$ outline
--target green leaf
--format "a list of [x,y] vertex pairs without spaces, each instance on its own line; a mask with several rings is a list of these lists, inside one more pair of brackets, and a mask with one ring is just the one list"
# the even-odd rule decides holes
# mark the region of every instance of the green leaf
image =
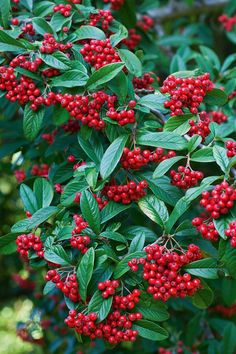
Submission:
[[156,94],[149,94],[144,96],[137,101],[137,104],[135,108],[138,109],[139,106],[141,106],[149,108],[151,110],[156,110],[165,111],[164,107],[163,105],[166,99],[166,97],[159,92],[154,93]]
[[167,331],[164,328],[160,326],[155,323],[145,320],[138,320],[140,321],[135,321],[132,327],[132,329],[137,330],[140,336],[149,340],[154,341],[161,341],[167,339],[169,335]]
[[216,162],[223,172],[226,173],[229,162],[229,158],[227,156],[226,149],[222,147],[218,146],[214,146],[213,149],[213,155],[215,159]]
[[204,309],[208,307],[212,303],[214,296],[213,292],[212,291],[205,282],[201,281],[203,288],[201,288],[193,295],[192,300],[193,305],[201,309]]
[[130,252],[131,254],[138,251],[142,251],[144,247],[145,241],[145,233],[140,233],[142,234],[139,234],[133,238],[130,244],[129,250],[129,254]]
[[44,253],[44,258],[49,261],[53,263],[59,264],[63,266],[67,266],[71,265],[71,261],[67,253],[63,248],[61,245],[55,245],[50,248],[51,249],[46,249]]
[[55,3],[48,1],[40,1],[40,2],[34,5],[34,12],[36,16],[43,17],[49,15],[53,10],[54,5],[55,7]]
[[84,25],[86,26],[81,26],[79,29],[74,32],[75,37],[75,41],[81,40],[84,39],[95,39],[102,40],[106,39],[106,36],[104,32],[98,28],[94,26],[90,26]]
[[25,50],[25,45],[18,39],[16,39],[12,37],[7,33],[2,30],[0,30],[0,51],[3,52],[15,52]]
[[136,55],[130,51],[126,49],[119,49],[118,52],[121,59],[125,64],[126,67],[130,73],[136,76],[141,76],[142,74],[142,65],[140,61]]
[[75,87],[84,86],[86,83],[88,79],[88,77],[83,71],[75,70],[70,70],[59,76],[56,76],[51,82],[51,84],[53,87],[57,86],[56,87],[60,86],[62,87],[66,87],[70,88],[71,87]]
[[61,204],[64,206],[68,206],[72,204],[76,195],[76,193],[81,192],[87,189],[88,187],[87,181],[83,180],[82,181],[80,180],[75,179],[73,180],[67,184],[61,196]]
[[128,82],[127,77],[123,71],[120,71],[118,75],[108,83],[108,86],[111,91],[115,93],[118,97],[119,101],[124,102],[127,96],[128,92]]
[[124,65],[124,63],[120,62],[115,63],[109,64],[104,66],[98,70],[94,71],[87,83],[87,88],[88,90],[92,90],[105,83],[111,80],[123,69]]
[[137,144],[150,146],[157,147],[162,147],[167,149],[182,150],[187,149],[187,140],[181,136],[172,132],[156,132],[158,133],[152,132],[154,133],[139,133],[137,137]]
[[1,0],[0,5],[1,23],[5,29],[6,28],[7,28],[9,24],[10,15],[11,7],[11,0]]
[[68,64],[67,65],[68,57],[65,61],[65,55],[61,52],[55,52],[55,53],[48,55],[50,54],[41,54],[41,57],[44,62],[45,63],[49,66],[56,69],[63,70],[67,70],[70,68]]
[[80,132],[77,137],[78,139],[78,141],[81,147],[88,157],[97,164],[99,164],[101,160],[103,154],[102,147],[103,146],[99,146],[98,145],[99,149],[95,149],[95,146],[89,142],[85,140],[81,137]]
[[148,216],[151,220],[160,225],[163,227],[166,223],[168,220],[169,216],[168,211],[166,207],[164,202],[158,199],[156,196],[152,195],[148,195],[139,200],[138,204],[143,213]]
[[226,104],[228,100],[228,98],[226,94],[223,90],[215,88],[214,89],[208,92],[207,93],[204,99],[204,102],[207,104],[211,105],[222,106]]
[[118,232],[110,231],[105,231],[101,233],[100,236],[104,238],[110,239],[118,242],[124,243],[126,244],[127,242],[125,237],[119,233]]
[[21,184],[20,189],[20,196],[24,206],[25,210],[30,212],[32,214],[37,211],[39,207],[38,208],[36,197],[31,188],[24,184]]
[[103,209],[101,212],[101,222],[102,224],[108,221],[113,218],[117,215],[126,210],[130,208],[131,205],[126,205],[115,203],[117,202],[110,201]]
[[177,156],[163,161],[158,165],[153,174],[153,178],[159,178],[163,176],[175,163],[187,157],[184,156]]
[[[125,26],[124,26],[121,24],[119,24],[119,28],[118,31],[110,36],[111,45],[114,47],[124,39],[128,37],[128,31]],[[112,21],[112,25],[113,23],[115,21]]]
[[45,111],[42,109],[35,111],[34,111],[30,108],[30,104],[27,104],[24,111],[23,126],[24,133],[26,138],[30,140],[33,140],[38,134],[42,126]]
[[236,249],[231,247],[230,242],[221,240],[225,244],[225,248],[223,256],[222,255],[221,260],[224,264],[224,265],[233,279],[236,279],[236,275],[235,271],[236,267]]
[[111,295],[109,298],[105,299],[102,297],[102,292],[98,290],[97,290],[92,297],[89,303],[88,308],[89,313],[94,312],[98,314],[98,321],[100,322],[104,320],[106,318],[110,311],[113,299],[113,298]]
[[202,140],[202,137],[196,134],[197,135],[193,135],[189,141],[188,144],[188,151],[191,152],[192,152],[198,147]]
[[28,218],[21,221],[19,221],[12,227],[11,231],[16,233],[27,232],[28,232],[37,227],[48,219],[52,216],[56,214],[58,212],[58,208],[54,206],[50,206],[48,207],[42,208],[37,211],[33,214],[31,218]]
[[45,296],[47,295],[56,289],[56,285],[51,281],[48,281],[45,285],[43,289],[43,295]]
[[100,173],[102,178],[105,179],[109,177],[116,167],[119,162],[123,152],[126,143],[128,138],[128,135],[124,135],[117,138],[108,148],[105,152],[101,161],[100,168]]
[[37,178],[34,183],[34,193],[36,197],[38,208],[43,208],[49,206],[52,200],[54,195],[54,191],[52,185],[44,178]]
[[[183,124],[189,121],[190,120],[194,120],[194,118],[195,116],[191,114],[187,114],[183,115],[170,117],[167,121],[164,126],[164,130],[167,131],[173,131],[175,130]],[[188,127],[190,127],[189,124]]]
[[221,238],[225,239],[225,240],[229,238],[225,235],[225,230],[229,227],[229,223],[235,220],[235,218],[229,214],[229,215],[224,216],[218,219],[213,219],[214,225],[219,234]]
[[145,303],[145,300],[142,304],[142,302],[136,305],[135,309],[139,312],[141,312],[143,316],[146,320],[156,321],[160,322],[165,321],[169,318],[169,315],[164,304],[160,302],[152,303],[149,305]]
[[207,148],[202,148],[202,149],[195,152],[191,155],[191,161],[204,163],[205,162],[215,162],[215,159],[213,155],[213,148],[209,147],[205,147]]
[[89,191],[83,191],[81,197],[80,202],[80,206],[82,213],[83,217],[85,218],[88,223],[90,228],[97,234],[100,232],[100,218],[101,220],[98,204],[96,200]]
[[55,31],[53,32],[58,32],[62,30],[63,27],[68,27],[70,28],[72,17],[72,16],[67,17],[63,16],[60,12],[56,12],[52,17],[50,23],[51,28]]
[[138,251],[131,254],[125,256],[117,265],[114,271],[114,278],[117,279],[118,279],[130,270],[129,265],[128,267],[128,262],[134,258],[137,258],[144,257],[146,253],[143,251]]
[[15,233],[9,233],[5,235],[0,237],[0,254],[6,255],[7,254],[14,253],[16,250],[16,245],[15,241],[17,237],[17,234]]
[[36,31],[36,33],[43,35],[46,33],[53,33],[53,29],[52,28],[48,23],[47,21],[40,17],[35,17],[37,18],[33,18],[32,21],[34,28]]
[[79,292],[81,297],[84,302],[86,302],[87,294],[87,288],[92,276],[94,267],[95,255],[94,248],[89,248],[87,252],[84,254],[80,263],[77,270],[77,277],[79,284]]
[[216,260],[212,258],[205,258],[207,259],[202,259],[191,263],[184,267],[185,270],[189,273],[198,277],[201,277],[209,279],[218,279],[218,272],[219,268],[217,264],[217,260]]

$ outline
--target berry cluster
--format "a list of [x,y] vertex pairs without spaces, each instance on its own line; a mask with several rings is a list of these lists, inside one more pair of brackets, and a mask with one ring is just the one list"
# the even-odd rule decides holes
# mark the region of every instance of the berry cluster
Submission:
[[97,69],[98,69],[108,64],[112,63],[121,62],[118,52],[113,48],[111,44],[110,39],[106,39],[104,40],[91,40],[90,43],[86,43],[80,51],[85,61],[89,63],[89,64]]
[[[131,293],[125,296],[117,296],[119,295],[114,296],[113,301],[113,305],[112,303],[113,308],[125,310],[128,309],[130,310],[134,308],[136,303],[138,303],[140,300],[140,290],[138,289],[134,289]],[[135,315],[134,320],[142,319],[141,318],[142,316],[139,318],[136,317],[140,317]]]
[[101,23],[101,26],[104,31],[108,30],[109,26],[109,25],[114,19],[110,11],[111,10],[98,10],[98,13],[96,14],[91,14],[90,16],[90,20],[89,25],[92,26],[97,26],[97,24]]
[[228,96],[228,100],[232,100],[236,95],[236,90],[232,91]]
[[15,171],[14,170],[14,175],[18,183],[22,183],[26,178],[26,174],[24,170],[23,169],[19,169]]
[[[189,245],[187,251],[181,254],[168,250],[166,247],[155,244],[146,247],[144,251],[148,254],[145,259],[145,264],[142,260],[143,266],[143,279],[149,283],[147,290],[148,293],[152,294],[154,299],[166,301],[172,297],[179,297],[183,298],[187,296],[192,296],[197,291],[200,286],[200,279],[197,278],[193,279],[189,273],[180,274],[181,268],[192,261],[199,260],[201,256],[199,247],[193,244]],[[137,259],[133,259],[132,264],[137,263]],[[131,263],[129,263],[130,267],[132,268]]]
[[34,164],[31,170],[31,174],[34,176],[39,176],[47,178],[48,176],[50,166],[47,164],[37,165],[39,164]]
[[204,113],[206,112],[201,112],[198,117],[198,119],[195,123],[194,119],[189,121],[190,129],[188,132],[188,136],[192,136],[196,134],[202,137],[202,141],[204,142],[206,137],[210,134],[210,130],[209,125],[211,122],[210,118]]
[[125,2],[125,0],[103,0],[105,4],[106,3],[110,3],[111,5],[111,9],[116,11],[120,9],[123,5]]
[[135,31],[137,30],[133,28],[128,30],[128,38],[123,39],[122,42],[125,45],[129,48],[129,50],[133,51],[138,46],[141,41],[142,37]]
[[42,73],[43,76],[49,78],[53,78],[51,77],[58,76],[60,73],[61,72],[57,69],[51,68],[50,68],[43,70]]
[[134,88],[137,90],[148,90],[152,91],[153,89],[152,84],[155,80],[154,79],[150,74],[151,73],[146,73],[141,77],[134,77],[133,82]]
[[62,129],[67,133],[77,133],[80,129],[80,125],[78,121],[72,118],[69,118],[68,122],[62,125],[61,126]]
[[206,214],[201,214],[200,216],[193,219],[192,222],[193,226],[195,226],[198,231],[202,236],[204,238],[213,241],[217,241],[219,237],[219,234],[217,230],[216,229],[211,217],[210,217]]
[[73,47],[72,43],[68,43],[64,44],[58,43],[52,34],[48,33],[46,33],[43,35],[44,39],[40,48],[41,53],[51,54],[56,51],[58,50],[62,52],[65,52]]
[[108,200],[103,197],[98,196],[95,194],[93,194],[94,197],[98,204],[99,208],[99,210],[101,210],[107,205],[108,201]]
[[114,295],[116,290],[119,286],[119,281],[115,280],[107,280],[103,282],[101,282],[98,284],[98,288],[101,292],[102,290],[102,297],[105,299],[109,297],[110,296]]
[[171,183],[181,189],[188,189],[197,185],[200,180],[204,177],[203,173],[199,171],[194,171],[187,167],[181,166],[179,166],[177,171],[173,170],[170,171],[171,181]]
[[56,129],[51,132],[53,133],[45,133],[41,135],[42,139],[46,141],[49,145],[52,145],[55,139],[55,135],[56,136],[58,131],[56,130],[58,129]]
[[205,114],[210,118],[212,122],[217,122],[215,123],[221,124],[227,122],[228,118],[223,112],[212,111]]
[[65,319],[65,323],[71,328],[75,328],[76,332],[85,336],[89,337],[93,340],[97,338],[102,338],[106,341],[113,345],[118,343],[130,341],[133,342],[137,339],[138,331],[131,329],[132,325],[132,320],[135,314],[123,315],[118,311],[111,312],[105,320],[97,324],[96,322],[97,318],[97,313],[92,313],[88,315],[84,315],[83,313],[78,313],[74,310],[71,310],[68,317]]
[[41,58],[37,58],[33,61],[27,60],[27,58],[23,55],[19,55],[12,60],[9,65],[14,68],[19,67],[23,68],[32,72],[36,72],[41,64],[42,64],[42,60]]
[[198,108],[203,99],[207,93],[212,90],[214,86],[210,79],[210,74],[206,73],[202,75],[195,78],[194,77],[184,78],[177,78],[171,75],[165,80],[161,88],[161,92],[165,94],[167,93],[170,94],[170,99],[164,102],[165,108],[170,108],[172,116],[184,114],[183,108],[187,108],[192,114],[198,114]]
[[32,249],[35,251],[38,256],[38,257],[43,258],[44,254],[43,248],[43,244],[40,239],[40,237],[31,233],[29,234],[23,234],[18,236],[16,240],[17,250],[17,251],[24,260],[26,261],[28,260],[29,250]]
[[33,36],[35,35],[35,31],[32,23],[29,23],[25,24],[25,25],[21,27],[21,34],[18,36],[21,38],[25,36],[26,35]]
[[188,353],[197,354],[200,352],[196,351],[196,345],[192,345],[192,347],[191,348],[187,347],[185,347],[184,343],[182,341],[178,341],[174,348],[170,348],[172,349],[167,349],[163,347],[160,347],[158,351],[158,354],[182,354],[187,352]]
[[225,142],[225,146],[227,150],[227,155],[228,157],[232,157],[236,156],[236,142],[231,140],[229,140]]
[[[70,116],[82,122],[82,124],[87,125],[94,128],[94,129],[99,130],[104,129],[105,123],[101,118],[100,113],[101,109],[105,102],[113,101],[113,96],[108,95],[102,91],[98,91],[90,95],[85,96],[79,95],[74,96],[70,94],[57,94],[56,99],[59,104],[69,112]],[[71,126],[70,131],[74,129],[78,129],[78,126],[71,122],[70,125]]]
[[142,167],[147,165],[149,162],[153,162],[158,163],[172,157],[176,156],[176,155],[175,151],[170,150],[165,155],[165,152],[163,148],[158,148],[152,152],[149,150],[143,150],[143,151],[139,148],[135,148],[134,150],[130,150],[128,147],[124,148],[123,154],[121,158],[121,163],[123,168],[127,169],[131,169],[138,170]]
[[147,15],[143,15],[139,21],[137,22],[137,26],[143,30],[145,32],[149,31],[150,29],[154,27],[154,20],[150,17]]
[[58,184],[54,184],[54,188],[56,192],[56,193],[61,194],[63,193],[63,189],[61,185],[62,184],[56,183]]
[[124,185],[118,185],[114,182],[107,185],[103,188],[102,193],[105,195],[110,199],[116,202],[120,202],[124,204],[129,204],[133,201],[137,201],[141,198],[146,195],[146,191],[145,190],[148,186],[148,182],[144,180],[138,183],[131,181]]
[[17,285],[18,286],[23,289],[30,290],[34,290],[36,283],[27,278],[24,278],[19,274],[16,273],[12,275],[12,279]]
[[200,205],[203,206],[213,219],[217,219],[218,218],[222,215],[227,214],[230,208],[231,209],[232,208],[234,204],[234,200],[236,200],[236,189],[235,189],[228,184],[228,182],[224,181],[220,184],[216,185],[212,191],[204,191],[202,194],[202,198],[200,201]]
[[117,121],[119,125],[123,126],[128,124],[132,124],[135,123],[136,119],[135,118],[135,111],[131,109],[130,110],[126,110],[116,111],[114,107],[112,108],[110,108],[106,113],[107,117],[108,117],[113,120]]
[[67,1],[72,3],[75,4],[80,4],[81,2],[81,0],[67,0]]
[[236,312],[236,304],[234,304],[228,307],[227,307],[223,305],[219,304],[215,306],[210,308],[209,310],[215,312],[216,312],[222,315],[222,316],[230,318],[230,317],[235,316]]
[[45,278],[46,281],[52,281],[56,286],[59,289],[64,293],[64,295],[74,302],[78,302],[80,300],[80,296],[78,290],[78,284],[77,279],[75,274],[71,274],[71,275],[65,277],[60,275],[58,271],[53,269],[54,270],[49,270],[46,275]]
[[81,232],[88,227],[88,223],[83,220],[82,216],[75,214],[73,217],[74,223],[75,221],[75,226],[73,230],[72,231],[72,236],[70,239],[70,243],[73,248],[77,248],[80,252],[82,254],[86,253],[87,249],[88,250],[87,246],[90,242],[91,241],[89,236],[87,235],[81,235]]
[[230,32],[232,31],[234,26],[236,23],[236,16],[230,17],[228,15],[224,14],[220,16],[219,17],[218,19],[220,23],[222,23],[223,26],[226,31]]
[[60,12],[64,17],[69,17],[71,14],[72,6],[70,4],[64,5],[66,4],[59,4],[55,6],[54,6],[53,10],[56,14],[56,12]]
[[225,230],[225,235],[228,237],[230,237],[230,243],[232,247],[236,248],[236,221],[233,221],[229,223],[229,225],[228,229]]

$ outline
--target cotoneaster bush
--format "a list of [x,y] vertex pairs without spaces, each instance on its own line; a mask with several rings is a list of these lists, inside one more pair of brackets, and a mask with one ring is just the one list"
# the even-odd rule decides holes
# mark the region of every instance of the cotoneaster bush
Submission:
[[[234,54],[222,60],[198,38],[192,47],[183,44],[171,58],[170,69],[165,65],[166,45],[171,46],[171,36],[158,40],[154,27],[154,20],[146,13],[151,6],[148,1],[139,1],[136,8],[133,0],[113,1],[57,1],[3,0],[0,5],[2,24],[0,35],[1,65],[0,70],[0,90],[4,120],[1,125],[4,141],[2,156],[12,156],[11,167],[19,184],[19,190],[26,217],[12,226],[11,232],[0,239],[1,252],[6,255],[17,251],[34,282],[19,275],[13,278],[20,286],[30,291],[34,288],[41,315],[19,326],[18,335],[24,340],[47,346],[52,351],[67,343],[67,353],[75,352],[74,346],[77,339],[83,349],[94,345],[98,353],[122,343],[124,350],[154,352],[153,341],[160,341],[159,353],[203,353],[222,352],[233,353],[234,349],[232,342],[228,351],[228,341],[236,334],[236,328],[233,322],[213,318],[217,312],[227,317],[235,315],[236,228],[235,141],[235,105]],[[49,327],[55,332],[45,340],[34,338],[35,322],[47,332]],[[233,21],[221,16],[220,20],[228,31],[235,25]],[[183,36],[176,34],[172,41],[181,41]],[[185,334],[186,322],[193,332]],[[220,343],[222,332],[226,342]],[[43,282],[43,294],[39,293]],[[153,342],[142,342],[140,338]],[[206,310],[215,301],[215,305]]]

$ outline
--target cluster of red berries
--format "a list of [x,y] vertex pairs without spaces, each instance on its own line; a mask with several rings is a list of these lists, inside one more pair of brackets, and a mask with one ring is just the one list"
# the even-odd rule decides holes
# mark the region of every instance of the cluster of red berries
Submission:
[[19,338],[23,341],[29,343],[33,343],[31,344],[43,346],[45,343],[43,338],[33,338],[31,333],[29,329],[27,327],[26,328],[27,324],[22,324],[24,325],[19,328],[17,328],[16,333]]
[[220,16],[219,17],[218,19],[220,23],[222,23],[223,26],[226,31],[230,32],[232,31],[234,26],[236,23],[236,16],[230,17],[228,15],[224,14]]
[[225,142],[225,146],[227,150],[227,155],[228,157],[232,157],[236,156],[236,142],[231,140],[229,140]]
[[101,210],[108,204],[108,200],[103,197],[99,196],[98,196],[95,194],[93,194],[94,197],[98,204],[99,208],[99,210]]
[[134,150],[130,150],[128,147],[124,148],[123,154],[121,158],[121,163],[123,168],[128,169],[132,169],[137,170],[144,166],[146,166],[149,162],[153,162],[158,163],[165,160],[173,157],[177,155],[176,154],[175,151],[170,150],[165,155],[165,153],[164,149],[159,147],[155,150],[152,152],[149,150],[143,150],[143,151],[139,148],[135,148]]
[[36,72],[37,71],[39,66],[42,64],[42,60],[41,58],[37,58],[33,61],[27,60],[27,58],[23,55],[19,55],[12,60],[9,65],[14,68],[19,67],[23,68],[32,72]]
[[135,28],[133,28],[128,30],[128,38],[123,39],[122,42],[125,45],[129,48],[129,50],[133,51],[138,46],[141,41],[142,37],[137,33]]
[[58,131],[56,130],[58,129],[56,129],[51,132],[53,133],[45,133],[41,135],[42,139],[46,141],[49,145],[52,145],[54,141]]
[[204,207],[206,211],[210,214],[213,219],[217,219],[218,218],[222,215],[227,214],[230,208],[231,209],[232,208],[234,204],[234,200],[236,200],[236,190],[225,181],[224,181],[220,184],[216,185],[212,191],[206,191],[202,192],[202,198],[200,201],[200,205]]
[[112,182],[104,187],[102,191],[102,193],[108,197],[110,199],[116,202],[120,202],[124,204],[129,204],[133,201],[137,201],[147,194],[145,190],[148,186],[148,182],[144,180],[138,183],[131,181],[124,185],[118,185],[114,182]]
[[62,194],[64,190],[63,189],[61,185],[62,184],[56,183],[58,184],[54,184],[54,190],[57,192],[55,193]]
[[88,223],[83,220],[82,216],[75,214],[73,217],[74,223],[75,221],[75,226],[73,230],[72,231],[72,236],[70,239],[70,243],[72,247],[78,249],[82,255],[83,254],[86,253],[86,252],[88,249],[87,245],[91,242],[90,237],[87,235],[81,235],[81,232],[88,227]]
[[125,0],[103,0],[105,4],[106,3],[110,3],[111,5],[111,9],[116,11],[120,9],[123,5],[125,2]]
[[12,275],[12,280],[22,289],[30,290],[34,290],[36,283],[27,278],[24,278],[19,274],[16,273]]
[[145,32],[149,31],[150,29],[154,27],[154,20],[150,17],[147,15],[143,15],[139,21],[137,22],[137,26],[143,30]]
[[[105,102],[110,101],[113,96],[108,95],[102,91],[98,91],[90,95],[76,95],[74,96],[70,94],[57,94],[56,99],[59,104],[69,112],[70,116],[82,122],[82,124],[87,125],[94,128],[94,129],[99,130],[104,129],[105,123],[101,118],[100,113],[101,109]],[[79,127],[70,123],[70,126],[73,128],[78,129]]]
[[64,17],[69,17],[71,14],[72,6],[70,4],[64,5],[66,4],[59,4],[55,6],[54,6],[53,10],[56,14],[56,12],[60,12]]
[[204,238],[208,240],[215,241],[217,241],[219,237],[219,234],[215,227],[215,226],[211,217],[210,217],[206,214],[204,213],[197,217],[192,220],[193,227],[194,225],[198,231],[202,236]]
[[21,34],[19,36],[20,38],[24,37],[24,35],[34,36],[35,35],[35,31],[32,23],[29,23],[25,24],[25,25],[21,27]]
[[[89,337],[93,340],[97,338],[102,338],[106,341],[113,345],[118,343],[130,341],[133,342],[137,339],[138,331],[131,329],[132,325],[132,321],[129,316],[134,314],[127,315],[123,315],[117,310],[110,313],[106,319],[98,324],[96,323],[97,317],[97,313],[92,313],[88,315],[84,315],[83,313],[78,313],[74,310],[71,310],[68,317],[65,319],[65,323],[71,328],[75,328],[76,332],[85,336]],[[132,318],[135,316],[131,316]]]
[[236,90],[232,91],[228,96],[228,100],[232,100],[236,95]]
[[187,347],[187,349],[185,346],[183,342],[184,341],[178,341],[175,347],[171,348],[172,349],[167,349],[163,347],[160,347],[158,351],[158,354],[182,354],[186,352],[194,354],[198,354],[200,352],[196,351],[196,345],[193,345],[192,348]]
[[106,39],[104,40],[91,40],[90,43],[86,43],[80,51],[85,61],[89,63],[89,64],[97,69],[98,69],[108,64],[112,63],[121,62],[118,52],[113,48],[111,44],[110,39]]
[[32,166],[31,173],[34,176],[39,176],[47,178],[48,176],[50,166],[47,164],[37,165],[39,164],[35,164]]
[[[207,113],[205,112],[204,112],[210,119],[213,122],[215,122],[219,124],[227,122],[228,118],[223,112],[212,111]],[[204,113],[202,112],[201,112],[202,114]]]
[[[143,270],[143,279],[149,283],[147,290],[148,293],[152,294],[154,299],[166,301],[172,297],[178,297],[183,298],[187,296],[191,296],[199,289],[201,282],[198,278],[193,279],[189,273],[180,274],[181,268],[191,262],[202,258],[199,247],[193,244],[188,246],[188,250],[181,254],[168,250],[166,247],[155,244],[146,247],[145,251],[147,255],[144,263],[142,258]],[[134,265],[138,260],[136,259],[132,259],[130,264]]]
[[64,295],[74,302],[78,302],[81,299],[78,291],[78,287],[79,285],[75,274],[72,274],[68,276],[62,277],[57,270],[53,269],[54,270],[49,270],[46,275],[45,278],[46,281],[51,281],[55,283],[56,287],[62,291]]
[[19,169],[15,171],[14,170],[14,175],[18,183],[22,183],[26,178],[26,174],[24,170],[23,169]]
[[211,122],[210,118],[201,112],[199,115],[199,118],[197,122],[196,123],[193,119],[189,121],[190,129],[188,132],[188,136],[192,136],[196,134],[202,137],[202,141],[204,142],[206,137],[210,134],[210,130],[209,125]]
[[60,71],[56,69],[52,68],[47,68],[49,69],[46,69],[42,71],[42,75],[45,77],[50,78],[57,76],[60,74]]
[[232,247],[236,248],[236,221],[233,221],[229,223],[229,225],[228,229],[225,230],[225,235],[230,238],[230,243]]
[[[140,300],[140,295],[141,293],[139,289],[134,289],[131,293],[125,296],[117,296],[119,295],[114,296],[113,301],[113,305],[112,303],[113,308],[125,310],[128,309],[130,310],[134,308],[136,303],[137,304]],[[134,313],[134,320],[138,320],[141,319],[142,315],[139,319]]]
[[119,286],[120,285],[118,280],[107,280],[103,282],[101,282],[98,284],[98,288],[101,292],[102,290],[102,297],[106,299],[107,298],[114,295],[116,290]]
[[235,316],[236,312],[236,304],[234,304],[228,307],[227,307],[223,305],[219,304],[209,309],[210,311],[220,313],[222,316],[230,318],[230,317]]
[[171,181],[171,183],[181,189],[188,189],[197,185],[200,180],[204,177],[203,173],[200,171],[194,171],[187,167],[183,166],[179,166],[177,171],[173,170],[170,171]]
[[209,72],[195,78],[194,77],[184,78],[176,78],[175,76],[171,75],[165,80],[161,88],[161,92],[165,94],[167,93],[171,96],[169,100],[165,101],[164,106],[166,108],[170,108],[172,116],[184,114],[183,108],[187,108],[192,114],[197,114],[199,106],[206,94],[213,89],[214,86],[210,78]]
[[80,125],[78,121],[72,118],[69,118],[68,122],[62,125],[61,126],[62,129],[67,133],[77,133],[80,129]]
[[133,109],[127,110],[115,111],[117,110],[113,107],[106,112],[106,116],[113,120],[117,121],[118,124],[122,126],[135,123],[136,119],[135,118],[135,112]]
[[56,51],[58,50],[62,52],[66,52],[68,50],[72,48],[73,44],[71,43],[62,44],[57,42],[53,35],[49,33],[46,33],[43,35],[44,39],[40,48],[41,53],[51,54]]
[[81,2],[81,0],[67,0],[67,1],[72,3],[75,4],[80,4]]
[[90,16],[90,20],[89,25],[92,26],[97,26],[98,23],[101,23],[101,26],[104,31],[108,30],[109,26],[109,25],[114,19],[110,11],[111,10],[98,10],[98,13],[96,14],[91,14]]
[[154,79],[150,74],[151,73],[146,73],[141,77],[134,77],[133,82],[134,87],[136,90],[140,90],[145,89],[143,90],[148,90],[152,91],[153,89],[152,84],[155,80]]
[[38,257],[43,258],[44,254],[43,248],[43,244],[40,239],[40,237],[31,233],[29,234],[23,234],[18,236],[16,240],[17,250],[17,251],[24,260],[26,261],[28,260],[29,250],[32,249],[35,251],[38,256]]

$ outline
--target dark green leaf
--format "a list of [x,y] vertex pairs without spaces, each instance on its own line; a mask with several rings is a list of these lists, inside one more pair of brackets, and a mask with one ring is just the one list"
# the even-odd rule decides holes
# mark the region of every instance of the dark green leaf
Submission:
[[75,87],[84,86],[86,83],[88,79],[88,77],[83,71],[75,70],[70,70],[59,76],[57,76],[52,80],[51,85],[55,87],[61,86],[62,87],[66,87],[70,88],[71,87]]
[[157,147],[162,147],[167,149],[182,150],[187,149],[187,141],[181,136],[172,132],[160,132],[154,133],[146,133],[138,134],[137,139],[137,144],[150,146]]
[[119,278],[130,270],[129,265],[128,267],[128,262],[134,258],[137,258],[144,257],[146,253],[143,251],[138,251],[131,254],[127,255],[119,262],[114,271],[114,277],[115,279],[119,279]]
[[76,39],[75,39],[76,41],[84,39],[95,39],[102,40],[106,39],[106,36],[104,32],[98,28],[94,26],[89,26],[85,25],[87,26],[82,26],[77,30],[74,33]]
[[177,156],[163,161],[158,165],[153,174],[153,178],[159,178],[163,176],[175,163],[187,157],[184,156]]
[[103,321],[106,318],[110,311],[113,299],[113,298],[111,295],[109,298],[105,299],[102,297],[102,292],[98,290],[97,290],[92,297],[89,303],[88,308],[89,313],[94,312],[98,314],[98,318],[99,322]]
[[100,231],[100,213],[97,201],[96,200],[89,191],[83,191],[81,197],[80,202],[80,206],[82,213],[83,216],[88,223],[90,228],[96,233],[98,234]]
[[41,206],[38,206],[35,194],[33,192],[27,185],[23,184],[21,184],[20,189],[20,196],[24,206],[25,210],[30,212],[32,214],[38,210]]
[[34,183],[34,193],[36,197],[38,208],[43,208],[49,206],[52,200],[54,195],[54,191],[52,185],[44,178],[37,178]]
[[160,225],[163,227],[166,223],[168,220],[169,216],[168,211],[166,207],[164,202],[158,199],[156,196],[152,195],[148,195],[144,197],[138,202],[139,207],[145,215],[147,215],[151,220]]
[[145,320],[139,320],[133,324],[132,328],[138,331],[139,335],[142,337],[152,341],[160,341],[165,340],[169,336],[167,331],[162,327],[161,327],[155,323]]
[[45,111],[42,109],[35,111],[34,111],[30,108],[30,104],[27,104],[24,111],[23,126],[25,137],[30,140],[33,140],[38,134],[41,128],[43,122],[44,116]]
[[126,205],[115,203],[117,202],[110,201],[103,209],[101,212],[101,222],[102,224],[108,221],[117,215],[126,210],[130,208],[130,205]]
[[105,83],[106,83],[111,80],[123,69],[124,65],[124,63],[116,62],[118,63],[107,64],[109,65],[104,66],[98,70],[94,71],[87,83],[87,88],[88,90],[92,90]]
[[125,64],[126,67],[130,73],[136,76],[141,76],[142,74],[142,65],[140,61],[136,55],[130,51],[126,49],[119,49],[118,52],[121,59]]
[[80,263],[77,270],[77,277],[79,284],[79,292],[81,297],[84,302],[86,301],[87,293],[87,288],[90,281],[93,273],[95,257],[94,248],[89,248],[87,252],[84,254]]

